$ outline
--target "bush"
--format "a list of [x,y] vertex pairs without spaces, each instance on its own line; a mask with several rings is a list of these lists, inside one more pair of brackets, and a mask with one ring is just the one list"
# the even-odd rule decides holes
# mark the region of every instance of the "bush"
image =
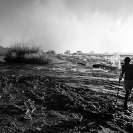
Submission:
[[50,53],[54,54],[56,53],[52,50],[50,51],[46,54],[39,54],[40,50],[40,48],[34,45],[30,46],[25,44],[17,43],[16,43],[10,47],[7,52],[4,59],[5,59],[6,62],[15,63],[21,63],[36,64],[48,64],[52,62],[53,61],[52,57]]
[[25,55],[33,54],[37,54],[40,50],[40,48],[38,46],[34,45],[29,46],[28,44],[16,43],[14,43],[8,50],[5,56],[5,60],[8,62],[23,62],[24,60]]
[[56,55],[56,52],[53,50],[49,50],[51,51],[46,52],[46,54],[55,55]]

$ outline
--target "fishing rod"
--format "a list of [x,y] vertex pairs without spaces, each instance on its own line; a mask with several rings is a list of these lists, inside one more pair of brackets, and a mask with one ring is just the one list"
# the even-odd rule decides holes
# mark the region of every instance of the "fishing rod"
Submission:
[[[115,105],[116,106],[119,93],[120,88],[120,84],[121,78],[119,78],[119,85],[117,94],[116,98]],[[120,59],[119,61],[119,65],[120,75],[121,75],[122,64]]]
[[116,98],[115,105],[116,106],[119,93],[120,87],[120,79],[119,81],[119,85]]

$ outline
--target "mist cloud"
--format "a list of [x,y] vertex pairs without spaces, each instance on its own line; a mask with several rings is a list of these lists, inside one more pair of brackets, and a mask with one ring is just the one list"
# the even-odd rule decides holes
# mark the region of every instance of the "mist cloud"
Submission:
[[[12,6],[10,10],[13,14],[6,11],[6,17],[4,16],[5,14],[0,14],[3,18],[3,22],[0,25],[0,43],[4,46],[9,46],[13,42],[27,42],[36,44],[41,45],[44,51],[50,50],[54,50],[57,52],[63,52],[67,50],[71,50],[72,52],[76,52],[77,50],[81,50],[84,52],[89,52],[94,49],[97,52],[106,52],[104,51],[114,52],[118,51],[125,52],[131,52],[131,46],[133,42],[132,36],[133,32],[133,27],[132,23],[133,21],[132,8],[129,7],[132,1],[128,1],[128,3],[119,1],[120,0],[111,2],[109,0],[105,1],[97,0],[98,1],[86,0],[81,1],[79,0],[55,0],[57,1],[51,0],[35,0],[33,1],[29,0],[27,4],[20,3],[16,3],[16,6]],[[123,9],[127,9],[124,13]],[[12,15],[13,17],[9,16],[8,14]],[[13,12],[11,9],[14,7]]]

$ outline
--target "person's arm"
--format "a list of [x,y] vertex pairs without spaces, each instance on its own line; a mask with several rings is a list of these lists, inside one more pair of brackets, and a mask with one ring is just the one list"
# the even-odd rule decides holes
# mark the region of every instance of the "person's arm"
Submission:
[[122,66],[122,71],[119,77],[119,81],[122,80],[124,73],[124,66]]

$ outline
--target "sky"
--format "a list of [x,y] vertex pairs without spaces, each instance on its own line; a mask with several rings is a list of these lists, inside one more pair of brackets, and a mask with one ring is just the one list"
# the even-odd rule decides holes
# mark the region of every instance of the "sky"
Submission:
[[97,53],[102,53],[107,52],[109,53],[116,52],[133,53],[133,7],[133,0],[0,0],[0,45],[4,47],[10,47],[13,43],[17,42],[29,44],[34,44],[41,47],[44,52],[50,50],[54,50],[58,53],[62,53],[69,49],[72,53],[80,50],[81,52],[89,53],[90,51],[94,51]]

